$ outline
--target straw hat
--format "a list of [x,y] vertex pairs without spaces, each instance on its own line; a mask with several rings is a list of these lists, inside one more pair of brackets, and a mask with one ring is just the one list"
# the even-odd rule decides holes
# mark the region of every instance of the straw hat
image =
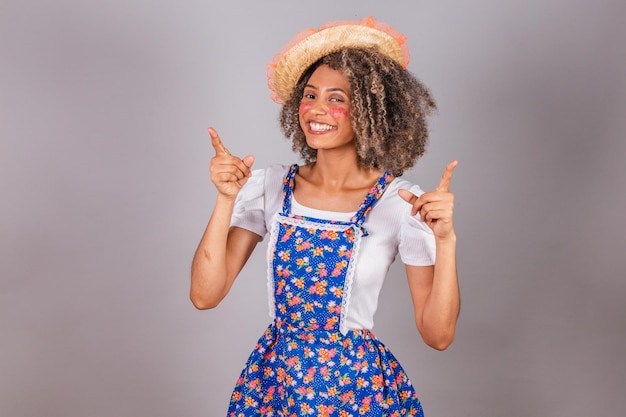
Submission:
[[295,36],[272,60],[267,67],[268,85],[272,92],[271,96],[274,101],[281,104],[288,100],[296,84],[306,69],[322,57],[345,47],[374,47],[406,68],[410,59],[409,50],[405,43],[406,37],[390,26],[369,16],[360,20],[347,20],[326,22],[319,30],[308,29]]

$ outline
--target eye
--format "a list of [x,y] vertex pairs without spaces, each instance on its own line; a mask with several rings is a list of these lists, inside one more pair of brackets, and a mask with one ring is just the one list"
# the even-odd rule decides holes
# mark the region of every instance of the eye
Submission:
[[308,99],[306,100],[312,100],[316,99],[316,93],[312,88],[308,88],[308,87],[304,89],[302,95],[302,100]]

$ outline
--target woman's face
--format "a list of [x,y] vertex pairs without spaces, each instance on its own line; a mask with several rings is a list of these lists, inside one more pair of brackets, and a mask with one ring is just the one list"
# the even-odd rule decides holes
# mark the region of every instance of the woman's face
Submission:
[[299,119],[301,127],[305,135],[308,146],[318,150],[343,148],[347,146],[354,147],[354,133],[351,122],[350,113],[350,84],[346,77],[338,71],[332,69],[326,65],[321,65],[312,74],[304,89],[299,109]]

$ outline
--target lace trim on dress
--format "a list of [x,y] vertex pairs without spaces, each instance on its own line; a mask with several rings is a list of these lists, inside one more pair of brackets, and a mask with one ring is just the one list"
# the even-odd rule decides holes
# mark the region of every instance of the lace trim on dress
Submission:
[[354,224],[350,227],[353,227],[355,239],[353,244],[352,252],[346,273],[344,285],[344,290],[342,298],[342,303],[339,327],[341,334],[345,336],[348,332],[346,320],[350,306],[351,294],[352,286],[356,270],[358,255],[363,234],[362,228]]
[[269,315],[273,321],[276,317],[275,311],[274,276],[273,270],[274,266],[274,256],[276,248],[276,243],[278,239],[278,226],[279,224],[278,217],[283,217],[278,213],[277,213],[271,223],[270,236],[266,254],[267,258],[267,284]]

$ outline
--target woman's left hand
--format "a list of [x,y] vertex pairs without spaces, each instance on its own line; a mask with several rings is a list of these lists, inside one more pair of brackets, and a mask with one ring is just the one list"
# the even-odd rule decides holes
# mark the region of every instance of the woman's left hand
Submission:
[[454,237],[453,219],[454,203],[454,195],[450,191],[450,185],[453,172],[459,161],[454,160],[448,164],[443,173],[439,184],[434,191],[417,196],[407,190],[403,189],[399,190],[399,196],[412,205],[411,214],[414,216],[419,213],[422,221],[426,222],[428,226],[432,229],[436,238],[441,239],[445,239]]

